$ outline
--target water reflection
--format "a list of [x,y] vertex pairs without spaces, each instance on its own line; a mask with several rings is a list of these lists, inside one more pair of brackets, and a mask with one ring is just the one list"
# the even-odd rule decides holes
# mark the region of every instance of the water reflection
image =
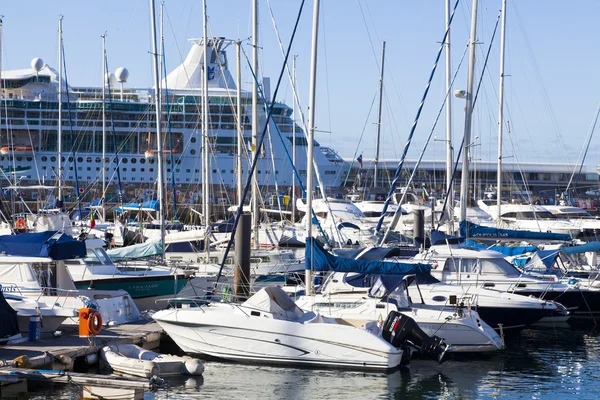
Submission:
[[[207,360],[205,374],[200,377],[177,377],[167,379],[168,386],[155,393],[146,394],[145,399],[201,399],[205,398],[274,399],[331,399],[335,398],[398,399],[434,399],[459,398],[468,399],[493,398],[596,399],[600,390],[600,341],[597,332],[586,330],[566,329],[524,330],[520,336],[507,341],[507,349],[494,355],[458,355],[442,364],[427,360],[413,360],[409,367],[390,374],[329,370],[316,370],[245,365]],[[73,388],[61,386],[32,391],[30,386],[28,394],[20,398],[76,398]]]

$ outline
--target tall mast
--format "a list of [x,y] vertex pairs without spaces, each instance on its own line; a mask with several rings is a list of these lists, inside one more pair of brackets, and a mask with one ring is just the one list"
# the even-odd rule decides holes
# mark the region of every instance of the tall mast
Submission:
[[499,103],[498,126],[498,151],[497,174],[497,212],[498,212],[496,220],[498,225],[500,224],[502,190],[502,158],[503,124],[503,108],[504,86],[505,47],[505,35],[506,13],[506,0],[502,0],[501,40],[500,67],[499,92]]
[[[307,170],[307,204],[306,208],[307,222],[307,231],[306,235],[308,241],[312,236],[312,202],[313,180],[313,158],[314,142],[315,120],[315,104],[317,57],[319,12],[320,0],[314,0],[313,13],[313,22],[311,60],[309,96],[308,121],[308,131]],[[305,278],[306,294],[313,294],[313,286],[311,266],[307,265],[305,273]]]
[[[258,72],[258,0],[253,0],[252,5],[252,68],[256,78],[253,80],[252,99],[252,157],[254,158],[257,151],[258,129],[258,85],[257,80],[259,75]],[[251,208],[252,216],[252,224],[254,235],[254,247],[258,248],[259,243],[258,238],[259,219],[258,200],[259,191],[258,184],[258,172],[256,167],[253,172]]]
[[465,222],[466,218],[467,204],[469,200],[469,192],[468,188],[469,180],[469,167],[468,154],[470,143],[470,139],[472,123],[473,105],[474,71],[475,55],[476,33],[477,12],[478,0],[473,0],[472,5],[472,9],[471,28],[469,46],[469,62],[466,101],[465,123],[464,134],[464,140],[462,152],[461,190],[460,197],[460,220]]
[[[296,63],[297,55],[294,55],[292,59],[292,77],[293,81],[292,83],[294,95],[294,99],[292,113],[292,136],[293,140],[292,145],[292,160],[293,168],[296,168],[296,121],[295,123],[296,115]],[[292,170],[292,178],[291,182],[292,184],[291,193],[292,209],[291,222],[295,224],[296,205],[295,178],[295,174]]]
[[[243,146],[244,142],[242,130],[242,119],[241,90],[241,41],[236,41],[236,63],[237,73],[236,77],[237,83],[236,97],[237,107],[237,131],[238,135],[237,152],[237,197],[238,203],[241,203],[243,192],[243,181],[242,172],[243,174],[242,160]],[[243,207],[243,203],[239,205]]]
[[106,70],[106,50],[105,43],[106,33],[101,35],[102,41],[102,69],[101,67],[102,75],[102,199],[101,203],[102,205],[102,220],[105,221],[106,219],[105,207],[106,197],[106,109],[105,111],[106,99],[105,88],[107,83]]
[[382,43],[381,72],[380,76],[379,99],[378,115],[377,124],[376,148],[376,152],[374,166],[374,170],[373,187],[377,187],[378,168],[380,151],[380,144],[381,122],[382,107],[383,93],[384,71],[385,53],[385,47],[386,43],[384,40]]
[[450,26],[451,0],[446,0],[445,9],[445,19],[447,34],[445,44],[446,64],[445,62],[446,82],[446,91],[447,95],[446,102],[446,188],[448,195],[448,199],[449,209],[453,211],[454,205],[453,176],[453,159],[452,134],[452,96],[450,90],[452,79],[451,48],[450,43]]
[[[203,88],[202,97],[203,103],[202,107],[203,115],[203,201],[204,206],[203,211],[205,218],[205,249],[207,263],[210,258],[210,250],[209,236],[208,232],[210,223],[210,154],[208,128],[209,105],[208,94],[208,53],[207,15],[206,0],[203,0],[203,73],[202,77],[203,81]],[[214,50],[214,41],[213,48]]]
[[63,16],[61,15],[59,19],[58,32],[59,37],[58,54],[59,63],[58,74],[58,150],[57,160],[58,176],[58,199],[57,206],[62,210],[63,206],[62,187],[63,187],[62,178],[62,106],[62,73],[63,69],[62,36],[62,26]]
[[[161,129],[161,109],[160,94],[161,92],[159,74],[158,51],[156,25],[155,5],[153,0],[150,1],[153,55],[155,92],[156,125],[157,145],[157,159],[158,177],[157,178],[159,210],[159,221],[161,229],[161,242],[164,250],[164,245],[165,238],[163,192],[164,175],[163,164],[163,147]],[[161,261],[164,261],[164,251],[161,254]]]

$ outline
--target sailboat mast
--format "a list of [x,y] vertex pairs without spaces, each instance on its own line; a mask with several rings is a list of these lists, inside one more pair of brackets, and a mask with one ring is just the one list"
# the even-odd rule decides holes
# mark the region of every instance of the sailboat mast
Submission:
[[[159,213],[159,221],[161,229],[161,242],[164,250],[165,233],[164,220],[163,187],[164,178],[163,161],[163,150],[161,128],[161,110],[160,95],[161,91],[160,87],[157,40],[155,7],[154,0],[150,0],[151,23],[152,33],[153,59],[153,66],[155,89],[156,132],[157,138],[157,166],[158,170],[157,183],[158,191]],[[161,252],[161,261],[164,261],[164,252]]]
[[[203,200],[204,206],[203,211],[205,218],[205,243],[206,261],[208,262],[210,258],[209,228],[210,222],[210,147],[208,131],[209,104],[208,95],[208,50],[207,15],[206,0],[203,0],[203,73],[202,77],[203,81],[203,103],[202,105],[203,115]],[[213,48],[214,50],[214,41]]]
[[236,41],[236,63],[237,73],[236,77],[237,83],[236,97],[237,109],[237,131],[238,135],[237,152],[237,196],[238,204],[243,207],[241,203],[243,192],[243,179],[242,175],[243,171],[242,162],[243,148],[244,140],[242,130],[242,120],[241,87],[241,41]]
[[446,102],[446,188],[448,195],[448,199],[447,204],[449,204],[451,210],[453,210],[454,204],[453,177],[453,163],[452,130],[452,96],[450,93],[450,89],[452,80],[452,76],[450,28],[451,0],[446,0],[445,9],[445,20],[447,32],[445,44],[445,50],[446,58],[445,62],[446,82],[446,91],[447,95]]
[[465,123],[463,148],[462,153],[461,190],[460,197],[460,220],[465,222],[469,197],[469,164],[468,155],[470,144],[470,139],[472,124],[473,105],[474,73],[475,54],[476,34],[477,12],[478,0],[473,0],[472,5],[472,11],[471,26],[469,46],[469,62],[466,101]]
[[105,43],[106,33],[101,35],[102,41],[102,66],[101,70],[102,78],[102,198],[101,202],[102,206],[102,220],[106,221],[105,205],[106,199],[106,108],[106,95],[105,91],[107,82],[106,71],[106,48]]
[[377,187],[378,169],[380,150],[380,144],[381,122],[382,107],[383,93],[384,73],[385,51],[385,47],[386,43],[384,40],[382,43],[381,72],[380,75],[379,100],[378,114],[377,125],[376,148],[376,152],[374,164],[374,169],[373,188]]
[[[313,161],[315,121],[315,104],[317,57],[319,12],[320,0],[314,0],[313,13],[313,22],[311,57],[310,81],[309,96],[308,121],[308,130],[307,169],[307,204],[306,208],[307,224],[307,233],[306,231],[307,242],[312,236],[312,203],[313,181]],[[311,265],[307,265],[305,272],[305,278],[306,294],[309,295],[313,293],[313,286]]]
[[[257,151],[258,129],[258,85],[257,80],[259,75],[258,72],[258,0],[253,0],[252,5],[252,68],[256,77],[253,81],[252,96],[252,157],[254,158]],[[259,220],[258,199],[259,192],[258,183],[258,172],[256,167],[253,172],[252,187],[252,194],[251,205],[254,246],[257,249],[259,244],[258,237]]]
[[296,180],[295,174],[293,168],[296,168],[296,94],[296,63],[297,55],[294,55],[292,59],[292,83],[294,95],[294,99],[292,111],[292,162],[293,166],[292,170],[292,176],[291,185],[292,183],[291,193],[292,209],[291,222],[295,224],[296,204],[296,193],[295,189],[296,185],[295,178]]
[[62,106],[62,72],[63,68],[62,35],[62,26],[63,16],[61,15],[59,19],[58,32],[59,37],[58,54],[59,65],[58,72],[58,133],[57,131],[58,139],[58,152],[57,156],[58,182],[58,194],[57,198],[58,200],[57,205],[61,210],[63,206],[62,186],[63,188],[62,177]]
[[497,224],[500,224],[502,192],[502,152],[503,130],[503,108],[504,86],[505,47],[505,35],[506,13],[506,0],[502,0],[501,40],[500,49],[501,50],[500,57],[500,67],[499,90],[499,102],[498,125],[498,151],[497,174],[497,212],[498,212],[496,220]]

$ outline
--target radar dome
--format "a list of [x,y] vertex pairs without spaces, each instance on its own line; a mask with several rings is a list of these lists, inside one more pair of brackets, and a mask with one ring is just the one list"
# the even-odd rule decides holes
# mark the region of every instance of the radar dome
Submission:
[[115,75],[118,82],[122,83],[127,82],[128,77],[129,73],[127,69],[123,67],[119,67],[115,72]]
[[105,73],[105,85],[111,87],[115,86],[116,80],[115,74],[111,73],[107,73],[106,75]]
[[32,58],[31,65],[32,69],[33,69],[37,72],[39,72],[44,66],[44,61],[40,58],[34,58],[33,60]]

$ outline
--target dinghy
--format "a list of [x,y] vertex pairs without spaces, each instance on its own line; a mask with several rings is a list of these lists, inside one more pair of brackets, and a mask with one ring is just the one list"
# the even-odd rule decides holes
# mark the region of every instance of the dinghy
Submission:
[[186,356],[181,357],[172,355],[167,355],[147,350],[132,344],[115,344],[103,347],[100,353],[102,361],[115,372],[130,375],[148,378],[154,376],[177,375],[181,374],[188,375],[201,375],[204,370],[204,366],[200,360]]

